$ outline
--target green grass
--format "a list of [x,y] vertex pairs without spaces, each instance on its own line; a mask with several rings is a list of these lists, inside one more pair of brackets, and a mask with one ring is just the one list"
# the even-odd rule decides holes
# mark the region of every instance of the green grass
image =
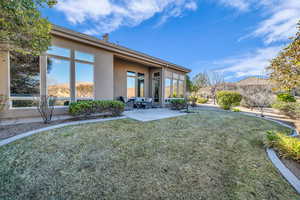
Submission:
[[295,200],[300,198],[292,188],[280,175],[268,159],[262,142],[266,131],[271,130],[284,132],[288,130],[274,123],[236,113],[209,111],[200,111],[200,113],[175,118],[143,123],[128,119],[62,128],[47,132],[24,139],[0,148],[0,178],[1,182],[0,199],[155,199],[210,199],[215,200],[222,199],[272,199]]

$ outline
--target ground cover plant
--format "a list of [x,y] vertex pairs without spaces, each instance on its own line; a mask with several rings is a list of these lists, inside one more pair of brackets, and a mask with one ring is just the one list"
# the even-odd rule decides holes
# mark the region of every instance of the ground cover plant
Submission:
[[0,178],[1,182],[0,199],[145,199],[190,199],[227,200],[238,199],[245,200],[270,199],[295,200],[300,198],[288,183],[282,177],[266,156],[263,140],[266,131],[271,130],[285,132],[289,130],[272,122],[232,112],[208,111],[200,111],[200,114],[191,114],[180,117],[144,123],[128,119],[85,125],[72,126],[54,130],[30,137],[5,146],[0,148]]
[[267,133],[267,137],[266,144],[270,147],[274,148],[279,154],[281,156],[284,158],[286,158],[294,160],[299,163],[300,163],[300,142],[299,138],[292,137],[280,132],[268,131]]

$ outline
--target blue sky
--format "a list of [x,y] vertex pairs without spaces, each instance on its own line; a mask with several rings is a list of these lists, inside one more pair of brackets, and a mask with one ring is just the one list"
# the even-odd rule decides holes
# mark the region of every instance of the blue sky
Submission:
[[276,56],[282,47],[288,43],[288,38],[295,34],[297,22],[300,18],[300,0],[295,0],[60,0],[54,8],[42,10],[43,15],[49,19],[52,23],[95,36],[100,37],[104,33],[110,33],[110,41],[169,61],[192,69],[191,76],[204,71],[218,71],[224,74],[226,81],[235,81],[249,76],[265,74],[264,68],[268,65],[269,60]]

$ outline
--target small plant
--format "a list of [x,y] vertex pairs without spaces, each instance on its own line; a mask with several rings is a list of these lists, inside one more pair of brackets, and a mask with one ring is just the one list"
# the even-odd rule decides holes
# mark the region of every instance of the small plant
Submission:
[[273,148],[278,152],[280,156],[294,160],[300,163],[300,142],[299,138],[291,137],[287,135],[282,133],[278,133],[273,131],[268,131],[266,134],[266,142],[265,142],[268,147],[272,147]]
[[43,119],[44,123],[47,124],[51,122],[54,110],[55,103],[56,101],[56,97],[52,96],[42,95],[38,99],[36,103],[37,109],[40,114],[42,119]]
[[278,94],[277,95],[277,99],[278,101],[287,102],[296,102],[296,98],[294,96],[289,93],[280,93]]
[[185,108],[186,108],[187,104],[187,101],[184,99],[173,99],[170,101],[171,105],[171,109],[176,110],[181,110]]
[[241,112],[241,110],[237,108],[232,108],[232,111],[235,112]]
[[190,96],[189,99],[190,103],[191,101],[191,106],[194,107],[198,106],[197,105],[196,102],[197,104],[197,98],[198,100],[197,96]]
[[208,102],[208,99],[206,98],[200,97],[197,99],[197,103],[204,104]]
[[4,95],[0,94],[0,112],[2,112],[5,108],[7,104],[8,98]]
[[92,114],[109,112],[114,116],[119,116],[124,111],[125,105],[123,102],[114,100],[97,100],[93,101],[84,101],[74,102],[70,104],[69,108],[69,112],[71,115],[80,116],[84,116],[86,117]]
[[230,110],[232,106],[238,106],[240,103],[242,99],[242,95],[241,94],[237,92],[227,91],[220,91],[218,92],[217,93],[217,102],[221,107],[222,108],[226,110]]

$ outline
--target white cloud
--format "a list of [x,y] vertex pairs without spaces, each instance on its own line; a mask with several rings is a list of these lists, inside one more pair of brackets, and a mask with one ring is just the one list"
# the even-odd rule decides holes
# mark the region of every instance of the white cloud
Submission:
[[258,49],[251,53],[243,55],[236,57],[226,59],[214,62],[215,66],[219,68],[217,71],[230,74],[230,78],[235,77],[242,77],[247,76],[262,75],[262,73],[265,73],[265,68],[270,64],[270,60],[274,58],[279,52],[282,48],[282,46],[271,46],[273,47],[262,48]]
[[250,2],[252,0],[217,0],[218,2],[219,3],[228,7],[232,7],[237,9],[241,11],[247,11],[251,5]]
[[159,23],[164,23],[168,18],[181,16],[184,11],[193,11],[197,9],[197,0],[61,0],[55,8],[64,13],[69,21],[74,24],[79,24],[87,22],[93,22],[94,26],[92,29],[84,31],[89,34],[95,34],[114,31],[121,26],[135,26],[159,13],[163,15]]
[[274,42],[285,41],[290,37],[295,35],[297,28],[297,23],[300,19],[300,0],[281,0],[276,4],[268,5],[269,10],[268,15],[258,26],[256,30],[251,34],[254,36],[260,36],[264,38],[264,44],[270,44]]

